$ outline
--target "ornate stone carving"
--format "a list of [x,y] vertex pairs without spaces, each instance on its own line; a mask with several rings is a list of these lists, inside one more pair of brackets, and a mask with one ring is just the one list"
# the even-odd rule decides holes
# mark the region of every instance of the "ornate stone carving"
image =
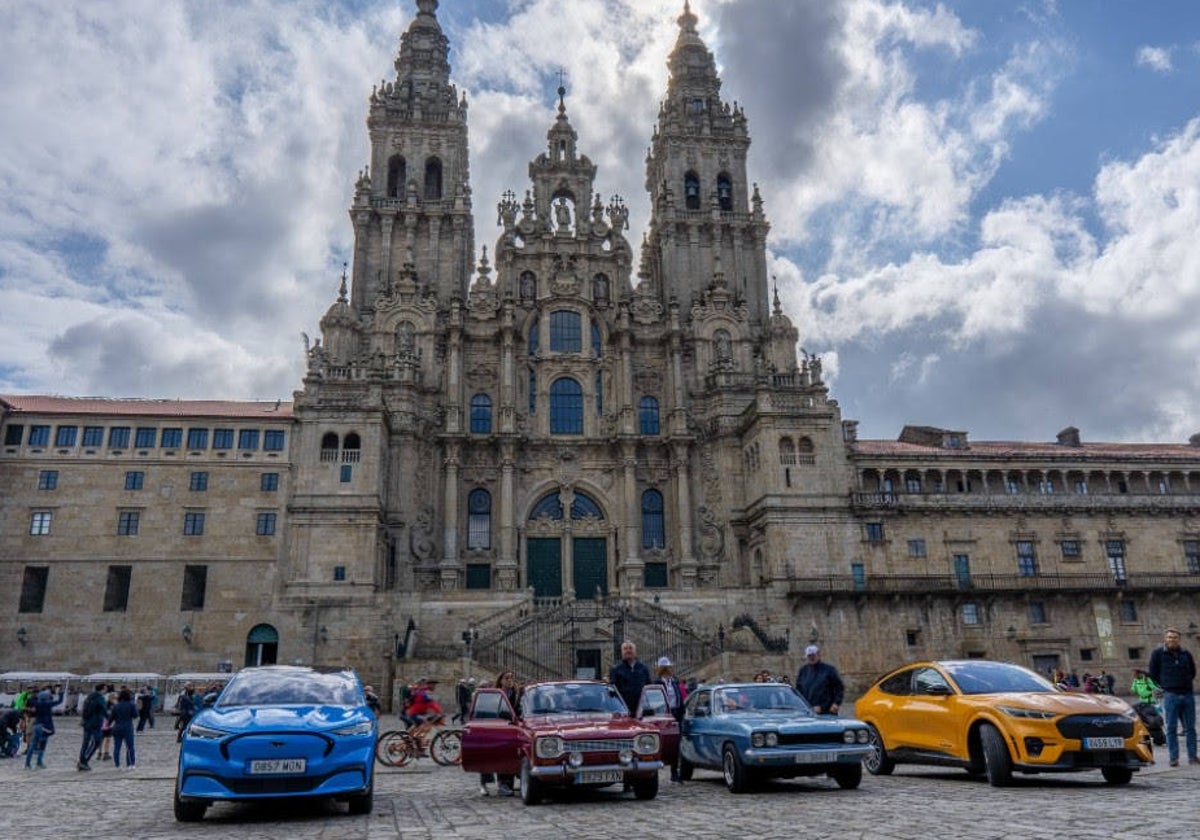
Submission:
[[419,564],[425,564],[432,558],[436,547],[433,537],[433,511],[431,507],[426,507],[417,514],[416,522],[410,530],[410,549],[413,556]]
[[698,526],[700,533],[699,545],[701,558],[709,562],[720,562],[724,557],[725,539],[723,525],[717,522],[714,512],[704,505],[698,509]]

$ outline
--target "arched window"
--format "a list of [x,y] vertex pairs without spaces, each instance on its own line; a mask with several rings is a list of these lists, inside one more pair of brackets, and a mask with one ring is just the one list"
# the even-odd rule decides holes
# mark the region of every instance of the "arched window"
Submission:
[[337,434],[333,432],[328,432],[323,435],[321,445],[321,461],[336,461],[339,447],[339,439]]
[[780,463],[785,466],[796,465],[796,448],[793,440],[789,437],[784,437],[780,439],[779,445]]
[[534,520],[544,518],[559,520],[563,519],[563,510],[560,497],[557,491],[542,498],[534,507],[530,514],[529,519]]
[[557,379],[550,387],[550,433],[555,434],[583,434],[583,392],[578,382],[568,377]]
[[593,355],[597,358],[602,357],[602,341],[600,328],[598,323],[594,319],[591,323],[591,340]]
[[352,432],[346,434],[343,440],[342,453],[342,462],[356,462],[360,461],[361,449],[361,443],[359,434]]
[[443,173],[441,160],[436,157],[432,157],[427,160],[425,167],[425,187],[424,196],[426,200],[440,200],[443,195]]
[[722,172],[717,179],[717,190],[719,210],[730,213],[733,209],[733,197],[732,182],[728,174]]
[[387,197],[403,197],[407,178],[405,158],[399,155],[393,155],[388,161],[387,184]]
[[470,431],[474,434],[487,434],[491,432],[492,412],[492,402],[489,395],[482,393],[472,396],[470,410]]
[[491,519],[491,500],[490,493],[483,489],[475,489],[468,495],[468,524],[467,549],[480,550],[490,549],[491,545],[490,537]]
[[271,624],[258,624],[248,632],[245,653],[245,666],[252,667],[275,664],[277,660],[278,644],[279,639],[277,630]]
[[659,402],[654,396],[643,396],[639,403],[639,429],[641,435],[656,435],[660,434]]
[[573,497],[570,513],[572,520],[579,520],[587,518],[592,518],[600,520],[604,519],[603,513],[600,507],[592,498],[585,494],[577,491]]
[[557,352],[578,353],[582,352],[581,317],[578,312],[567,310],[558,310],[550,313],[550,352]]
[[[564,512],[560,493],[556,491],[546,495],[539,500],[529,515],[530,520],[545,518],[556,520],[563,520]],[[602,509],[592,498],[584,493],[576,491],[573,496],[570,512],[570,519],[575,520],[590,518],[601,520],[605,519]]]
[[701,207],[700,190],[700,181],[698,176],[694,171],[690,171],[685,174],[684,181],[685,209],[690,210],[699,210]]
[[800,438],[797,442],[796,450],[797,454],[797,463],[806,464],[810,464],[814,463],[814,456],[815,448],[811,439],[805,436]]
[[732,343],[730,333],[723,329],[719,329],[714,332],[714,342],[716,350],[716,355],[719,360],[732,360]]
[[661,549],[665,547],[665,526],[662,494],[656,490],[651,489],[645,491],[642,496],[642,547],[646,549]]

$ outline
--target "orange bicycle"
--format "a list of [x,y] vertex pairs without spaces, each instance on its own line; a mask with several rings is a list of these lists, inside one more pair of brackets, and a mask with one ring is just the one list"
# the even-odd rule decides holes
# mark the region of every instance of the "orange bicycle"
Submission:
[[[420,757],[429,756],[442,767],[461,764],[461,728],[443,728],[435,733],[427,732],[417,736],[406,730],[390,730],[379,735],[375,749],[375,759],[385,766],[401,767]],[[439,724],[444,720],[444,715],[435,722]]]

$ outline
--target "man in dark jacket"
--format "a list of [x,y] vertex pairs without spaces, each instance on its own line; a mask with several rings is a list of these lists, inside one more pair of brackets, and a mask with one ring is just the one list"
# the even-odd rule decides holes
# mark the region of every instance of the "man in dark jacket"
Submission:
[[1196,664],[1191,654],[1180,646],[1181,636],[1176,628],[1168,628],[1164,635],[1164,644],[1152,651],[1148,669],[1149,675],[1163,691],[1163,704],[1170,766],[1179,766],[1179,751],[1177,723],[1181,722],[1184,728],[1189,764],[1200,764],[1200,758],[1197,754],[1196,717],[1193,686],[1196,675]]
[[103,723],[107,715],[107,703],[104,692],[105,685],[99,684],[86,696],[80,714],[80,724],[83,729],[83,737],[76,769],[83,771],[91,770],[89,761],[101,744]]
[[608,681],[615,687],[627,706],[631,715],[636,714],[642,691],[652,680],[647,666],[637,659],[636,645],[632,641],[624,640],[621,646],[621,660],[614,664],[610,670]]
[[844,699],[844,683],[835,667],[821,660],[819,647],[813,643],[805,649],[806,663],[799,669],[796,679],[795,688],[813,708],[816,714],[837,714]]

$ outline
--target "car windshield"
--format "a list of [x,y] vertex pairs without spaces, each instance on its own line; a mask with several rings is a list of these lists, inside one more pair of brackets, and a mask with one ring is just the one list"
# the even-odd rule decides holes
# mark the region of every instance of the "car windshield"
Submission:
[[715,708],[718,714],[744,711],[767,712],[785,712],[791,714],[811,714],[811,710],[802,697],[789,687],[784,685],[764,683],[765,684],[731,686],[717,689],[715,693]]
[[1054,692],[1055,688],[1050,682],[1025,668],[1008,663],[992,662],[963,662],[959,663],[942,663],[941,667],[949,674],[963,693],[968,695],[1019,692]]
[[234,676],[217,701],[216,708],[281,705],[312,705],[355,706],[364,703],[356,679],[352,674],[344,672],[330,673],[288,669],[284,670],[244,671]]
[[600,683],[554,683],[537,685],[528,689],[523,700],[526,715],[567,714],[583,713],[628,714],[627,707],[613,686]]

